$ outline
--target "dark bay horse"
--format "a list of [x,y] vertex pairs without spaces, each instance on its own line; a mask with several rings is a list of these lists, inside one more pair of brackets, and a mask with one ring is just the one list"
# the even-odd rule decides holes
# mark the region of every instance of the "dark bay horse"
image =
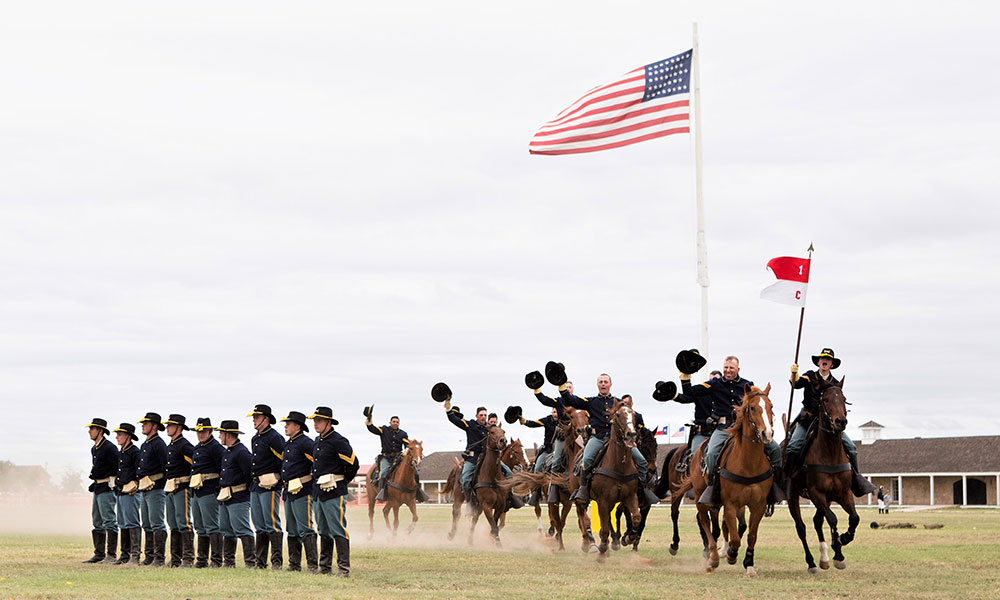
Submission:
[[[476,478],[473,485],[476,496],[476,503],[469,502],[472,512],[472,521],[467,542],[472,545],[474,531],[480,515],[484,515],[490,525],[490,533],[496,545],[500,545],[499,534],[500,518],[505,512],[507,501],[507,491],[500,489],[499,483],[505,478],[499,462],[501,455],[508,446],[503,430],[498,426],[491,426],[488,436],[484,440],[483,454]],[[458,521],[461,515],[461,508],[466,499],[459,481],[462,465],[458,459],[450,474],[444,492],[451,492],[453,497],[452,510],[452,526],[447,539],[453,539],[456,532]]]
[[[841,440],[842,434],[847,424],[846,398],[842,391],[844,379],[834,384],[814,384],[815,396],[820,398],[816,437],[805,447],[803,455],[803,474],[796,478],[793,489],[806,491],[803,497],[808,497],[817,509],[813,520],[820,544],[820,568],[828,569],[830,565],[823,529],[824,516],[829,525],[834,556],[833,565],[840,570],[847,567],[841,548],[853,540],[860,519],[855,508],[855,498],[851,488],[852,476],[850,464]],[[798,494],[793,494],[788,499],[789,511],[795,523],[798,535],[802,543],[809,572],[814,574],[818,572],[806,538],[806,527],[802,519]],[[849,515],[848,531],[838,536],[837,529],[838,519],[831,506],[836,501]]]
[[[646,501],[645,494],[639,494],[639,507],[641,519],[638,523],[633,522],[624,505],[619,503],[613,514],[614,522],[612,529],[612,550],[618,550],[621,545],[633,545],[633,551],[637,551],[640,539],[643,532],[651,505]],[[637,445],[640,451],[651,467],[648,473],[655,474],[655,469],[657,450],[657,444],[654,433],[647,428],[641,427],[636,430],[638,434]],[[626,525],[625,532],[621,533],[621,519],[624,515]]]
[[591,498],[596,502],[601,525],[598,561],[603,562],[607,558],[612,520],[612,511],[615,505],[620,502],[626,507],[633,523],[639,523],[641,520],[636,493],[639,485],[637,468],[634,463],[631,450],[636,446],[637,434],[633,410],[620,401],[616,401],[609,411],[611,429],[605,452],[599,463],[595,464],[591,481]]
[[[405,505],[411,510],[411,522],[406,531],[407,535],[412,532],[418,520],[416,509],[416,493],[417,489],[416,472],[422,459],[422,442],[413,439],[409,444],[386,487],[386,500],[382,511],[387,529],[395,536],[399,525],[399,507]],[[369,540],[374,534],[373,521],[378,488],[374,481],[368,480],[366,490],[368,500],[369,528]],[[393,513],[393,523],[390,528],[389,515],[390,509]]]

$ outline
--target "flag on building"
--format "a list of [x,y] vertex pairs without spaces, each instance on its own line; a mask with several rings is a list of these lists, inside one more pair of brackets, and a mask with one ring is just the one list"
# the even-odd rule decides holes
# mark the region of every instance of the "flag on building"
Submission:
[[794,257],[776,257],[767,262],[766,267],[772,271],[778,280],[776,283],[763,289],[760,295],[761,299],[769,300],[780,303],[801,307],[805,306],[811,259]]
[[630,71],[614,82],[594,88],[542,126],[529,142],[529,152],[533,154],[557,155],[593,152],[621,147],[674,134],[690,133],[690,75],[693,49],[674,56]]
[[654,429],[654,435],[659,436],[661,435],[666,436],[669,434],[669,425],[666,425],[662,427],[663,428],[658,427]]
[[687,431],[685,426],[682,426],[676,430],[670,437],[673,438],[685,438]]

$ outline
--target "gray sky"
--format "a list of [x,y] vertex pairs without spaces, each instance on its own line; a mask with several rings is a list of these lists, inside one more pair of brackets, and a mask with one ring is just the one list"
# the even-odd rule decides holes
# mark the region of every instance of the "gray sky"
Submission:
[[[655,380],[676,377],[673,354],[699,343],[691,139],[675,136],[609,152],[566,157],[530,157],[526,146],[535,129],[593,86],[691,47],[691,21],[700,22],[712,364],[731,352],[741,357],[744,377],[774,385],[779,413],[788,408],[784,382],[794,353],[798,309],[759,300],[759,290],[773,282],[765,261],[816,246],[800,363],[826,345],[843,357],[853,426],[876,419],[889,437],[994,434],[1000,429],[999,393],[983,383],[1000,319],[995,310],[1000,150],[998,8],[988,3],[840,3],[827,9],[794,1],[764,10],[741,3],[624,3],[510,2],[494,7],[464,2],[327,3],[175,2],[167,3],[8,3],[0,28],[0,361],[0,459],[59,468],[90,466],[85,424],[92,417],[135,422],[146,411],[242,420],[255,402],[269,403],[280,416],[329,404],[366,464],[379,448],[363,427],[362,405],[374,403],[377,422],[395,413],[429,451],[458,449],[465,439],[428,395],[433,382],[447,380],[460,407],[522,405],[528,418],[546,414],[523,385],[523,374],[553,359],[564,362],[580,393],[594,393],[597,374],[612,373],[615,394],[633,393],[648,425],[683,424],[691,408],[649,399]],[[516,425],[506,429],[529,443],[540,437]]]

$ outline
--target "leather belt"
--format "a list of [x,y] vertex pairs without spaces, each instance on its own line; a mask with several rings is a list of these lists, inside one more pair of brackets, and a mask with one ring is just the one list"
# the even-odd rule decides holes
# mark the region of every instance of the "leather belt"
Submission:
[[94,482],[96,484],[100,484],[109,483],[111,482],[113,478],[109,476],[109,477],[104,478],[100,479],[95,479]]

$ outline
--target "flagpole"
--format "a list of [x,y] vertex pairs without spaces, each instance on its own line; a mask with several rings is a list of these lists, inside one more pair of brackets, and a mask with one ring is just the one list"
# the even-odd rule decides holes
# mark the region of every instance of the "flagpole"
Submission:
[[[798,329],[795,353],[794,364],[798,364],[799,359],[800,347],[804,318],[805,305],[803,304],[800,313],[800,319]],[[793,406],[794,392],[795,389],[793,384],[790,394],[789,406],[785,423],[785,438],[786,442],[785,447],[789,438],[792,418],[791,414]],[[811,257],[814,249],[811,243],[808,249],[808,258],[811,262]]]
[[701,338],[700,351],[705,360],[709,361],[708,308],[708,288],[709,284],[702,186],[702,148],[699,63],[700,59],[698,40],[698,26],[695,21],[693,28],[692,65],[693,99],[694,103],[693,114],[695,153],[695,183],[697,214],[697,282],[701,289]]

